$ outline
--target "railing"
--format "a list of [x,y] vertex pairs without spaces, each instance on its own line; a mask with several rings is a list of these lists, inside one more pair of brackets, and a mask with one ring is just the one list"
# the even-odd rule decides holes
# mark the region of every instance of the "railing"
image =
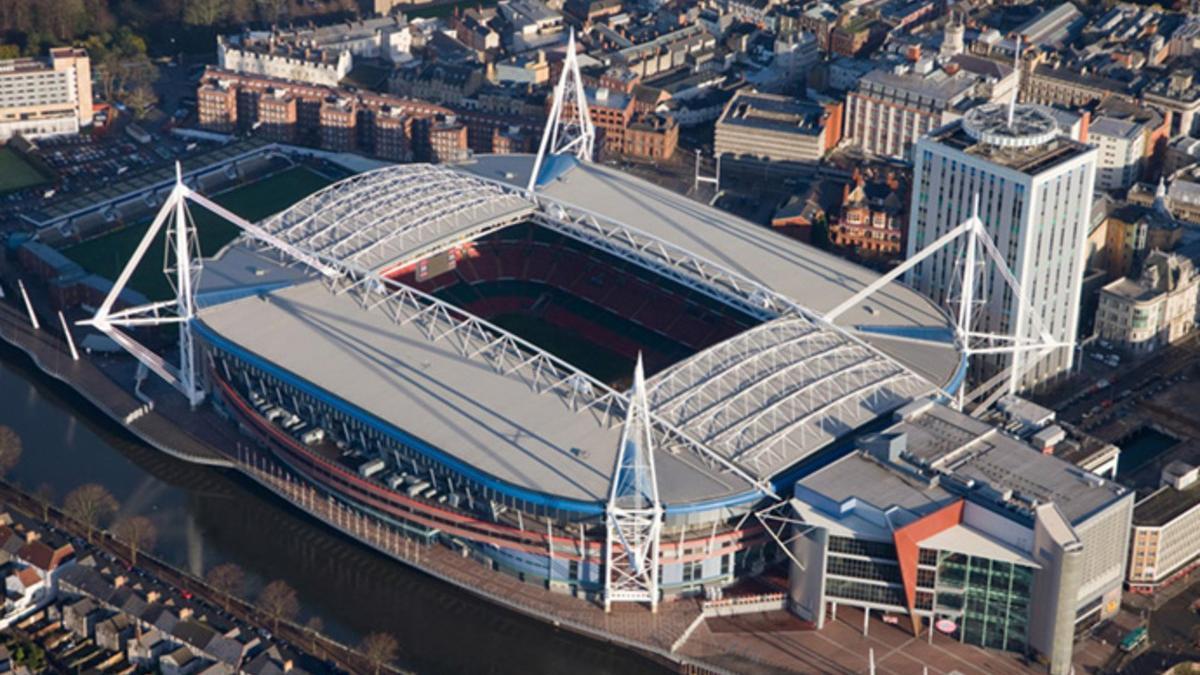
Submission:
[[702,610],[705,616],[728,616],[747,613],[754,613],[779,609],[786,609],[787,595],[782,592],[728,597],[712,600],[705,600],[702,604]]

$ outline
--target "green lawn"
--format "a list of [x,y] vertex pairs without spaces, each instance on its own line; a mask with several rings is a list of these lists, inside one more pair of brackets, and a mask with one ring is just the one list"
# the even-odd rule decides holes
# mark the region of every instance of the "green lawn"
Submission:
[[0,193],[5,193],[26,188],[48,182],[46,177],[41,174],[38,170],[14,151],[8,148],[0,147]]
[[[302,198],[329,184],[329,180],[303,167],[294,167],[262,180],[231,190],[213,198],[215,202],[250,221],[257,221],[284,209]],[[151,224],[147,220],[67,248],[62,253],[89,271],[109,279],[115,279]],[[129,285],[154,301],[171,298],[173,291],[163,271],[166,228],[164,227],[150,247],[132,276]],[[212,256],[239,234],[240,228],[189,202],[189,210],[195,222],[203,255]]]

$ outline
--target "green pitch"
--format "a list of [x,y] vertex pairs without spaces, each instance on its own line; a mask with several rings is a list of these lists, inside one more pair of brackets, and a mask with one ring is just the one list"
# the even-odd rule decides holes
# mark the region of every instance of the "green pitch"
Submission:
[[22,189],[49,182],[46,178],[33,166],[11,149],[0,147],[0,194]]
[[[213,198],[215,202],[252,222],[260,220],[284,209],[330,183],[328,179],[304,167],[294,167],[259,181],[233,189]],[[63,254],[89,271],[109,279],[116,278],[151,224],[148,220],[81,243],[63,250]],[[174,293],[163,271],[166,229],[162,229],[130,279],[129,286],[153,300],[170,299]],[[241,232],[235,225],[189,202],[189,210],[196,225],[201,250],[204,256],[212,256]]]

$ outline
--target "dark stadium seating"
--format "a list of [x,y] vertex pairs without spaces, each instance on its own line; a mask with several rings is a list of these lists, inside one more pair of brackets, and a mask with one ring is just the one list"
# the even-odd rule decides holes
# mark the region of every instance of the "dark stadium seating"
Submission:
[[530,316],[630,361],[641,351],[651,372],[738,333],[757,323],[756,319],[646,269],[549,230],[530,224],[507,228],[470,243],[458,252],[456,269],[417,283],[415,266],[392,277],[452,303],[483,319],[515,315]]

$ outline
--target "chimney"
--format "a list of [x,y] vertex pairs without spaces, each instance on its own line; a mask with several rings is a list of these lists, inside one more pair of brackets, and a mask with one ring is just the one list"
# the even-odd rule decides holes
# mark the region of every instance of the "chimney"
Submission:
[[119,588],[124,587],[128,580],[127,577],[123,575],[119,575],[113,580],[113,584],[114,588]]
[[194,609],[191,607],[185,607],[180,609],[179,614],[179,618],[182,620],[187,620],[193,618],[194,614]]
[[26,532],[25,539],[27,543],[32,543],[40,539],[40,533],[34,530],[30,530]]
[[286,659],[283,664],[283,672],[287,673],[292,671],[294,667],[294,663],[292,659]]
[[909,61],[914,63],[920,60],[921,54],[921,49],[920,45],[910,45],[907,49],[906,56]]
[[147,595],[145,600],[149,603],[153,603],[158,602],[161,597],[161,592],[154,590],[156,591],[150,591]]

